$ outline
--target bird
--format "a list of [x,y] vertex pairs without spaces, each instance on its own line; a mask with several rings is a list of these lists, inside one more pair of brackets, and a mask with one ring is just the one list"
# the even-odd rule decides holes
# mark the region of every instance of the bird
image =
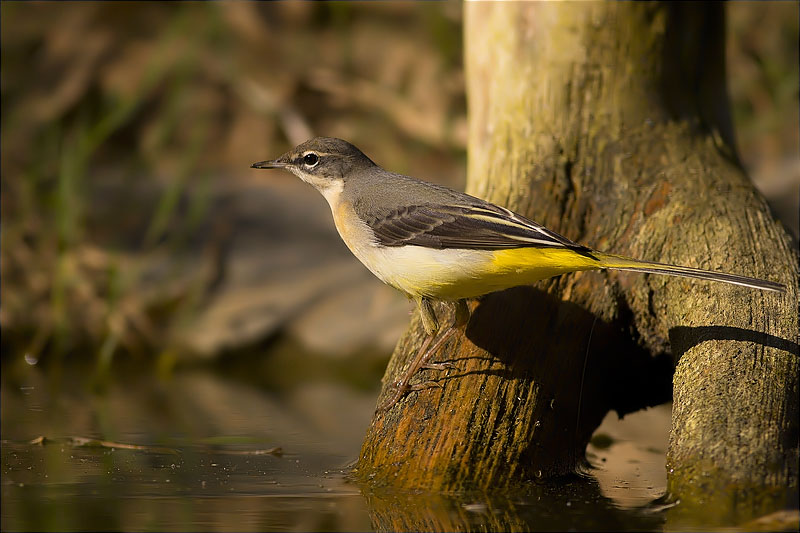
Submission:
[[[339,138],[317,137],[300,144],[274,160],[259,161],[250,166],[256,169],[282,169],[290,172],[319,191],[329,204],[338,234],[356,258],[380,280],[402,292],[416,304],[426,336],[410,365],[395,384],[395,391],[377,410],[389,410],[409,391],[425,388],[424,384],[412,386],[409,381],[422,368],[445,368],[444,364],[429,363],[429,358],[460,328],[466,326],[470,316],[467,301],[495,291],[525,285],[570,272],[609,269],[692,278],[728,283],[769,291],[784,292],[786,287],[780,283],[739,275],[641,260],[599,251],[575,242],[509,209],[454,189],[385,170],[375,163],[353,144]],[[441,302],[453,311],[454,320],[442,330],[433,306],[433,302]]]

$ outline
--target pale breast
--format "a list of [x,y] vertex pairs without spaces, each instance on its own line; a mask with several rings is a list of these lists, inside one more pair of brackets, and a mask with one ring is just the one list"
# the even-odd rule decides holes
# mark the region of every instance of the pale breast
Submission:
[[493,255],[491,251],[458,249],[436,249],[414,246],[385,247],[378,244],[372,232],[347,203],[341,202],[332,210],[335,224],[340,236],[351,251],[370,271],[385,283],[409,295],[421,295],[439,299],[453,300],[481,295],[504,287],[497,287],[486,278],[487,274],[492,267]]

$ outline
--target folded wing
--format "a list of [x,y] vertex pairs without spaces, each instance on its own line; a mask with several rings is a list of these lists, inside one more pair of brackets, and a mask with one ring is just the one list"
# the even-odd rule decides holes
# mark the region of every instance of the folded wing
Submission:
[[492,250],[527,247],[555,247],[566,248],[588,254],[591,250],[507,209],[492,205],[422,204],[402,207],[365,217],[365,222],[372,228],[379,243],[385,246],[413,245],[439,249],[452,248]]

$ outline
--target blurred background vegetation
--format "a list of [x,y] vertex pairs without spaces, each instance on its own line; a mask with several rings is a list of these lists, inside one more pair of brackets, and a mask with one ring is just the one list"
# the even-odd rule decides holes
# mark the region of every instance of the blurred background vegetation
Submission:
[[[461,188],[465,169],[466,115],[462,61],[461,6],[457,3],[105,3],[3,3],[0,7],[2,70],[2,238],[0,245],[2,268],[2,358],[36,363],[41,356],[86,356],[102,371],[118,353],[151,360],[182,349],[174,331],[191,327],[200,312],[218,303],[217,293],[236,273],[227,243],[253,220],[232,222],[237,202],[220,204],[222,192],[277,188],[291,178],[249,170],[250,163],[272,157],[316,134],[349,139],[386,168]],[[798,150],[798,14],[797,3],[728,3],[728,75],[740,151],[749,173],[796,236],[800,161]],[[275,253],[268,245],[288,228],[269,226],[255,246],[263,254]]]

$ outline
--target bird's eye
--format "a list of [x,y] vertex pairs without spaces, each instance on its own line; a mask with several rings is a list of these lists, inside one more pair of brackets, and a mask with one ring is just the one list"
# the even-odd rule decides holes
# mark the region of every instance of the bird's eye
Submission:
[[305,155],[303,158],[304,163],[308,166],[312,167],[316,165],[319,161],[319,159],[318,155],[312,152]]

